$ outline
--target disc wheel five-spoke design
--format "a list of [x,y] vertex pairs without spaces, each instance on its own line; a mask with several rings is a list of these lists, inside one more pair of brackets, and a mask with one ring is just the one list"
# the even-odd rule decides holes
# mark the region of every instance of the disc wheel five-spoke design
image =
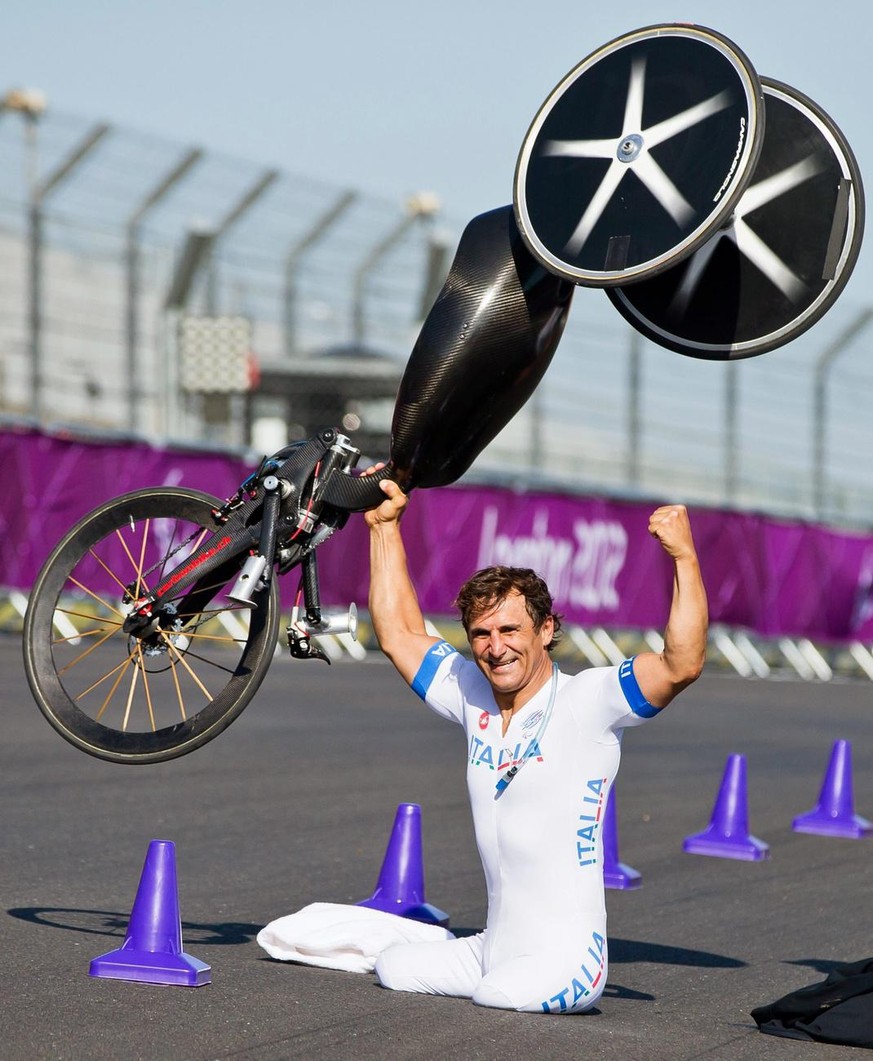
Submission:
[[762,78],[766,110],[766,133],[755,172],[728,222],[684,262],[647,281],[607,291],[610,300],[635,328],[660,345],[692,357],[724,361],[756,356],[787,344],[818,321],[834,302],[849,279],[859,253],[864,228],[864,199],[859,167],[846,140],[829,116],[808,97],[780,82]]
[[205,494],[176,487],[141,491],[112,500],[85,517],[62,540],[46,562],[32,590],[24,631],[25,669],[37,703],[52,726],[71,743],[97,757],[122,763],[149,763],[174,758],[198,748],[227,727],[250,701],[270,664],[276,641],[279,613],[276,583],[256,597],[256,608],[243,608],[226,597],[239,570],[240,558],[229,562],[156,609],[157,621],[147,634],[135,638],[122,630],[133,599],[147,594],[216,531],[212,511],[220,502]]
[[644,28],[614,40],[588,57],[564,78],[541,107],[525,137],[515,171],[514,204],[519,227],[532,253],[550,270],[579,284],[606,287],[649,278],[693,252],[727,218],[750,176],[759,151],[763,129],[762,90],[755,71],[741,51],[725,37],[699,26],[663,25]]

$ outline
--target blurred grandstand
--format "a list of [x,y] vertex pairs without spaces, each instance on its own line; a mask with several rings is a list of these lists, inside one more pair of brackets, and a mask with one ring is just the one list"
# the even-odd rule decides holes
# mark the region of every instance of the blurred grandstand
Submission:
[[[419,194],[397,203],[355,191],[356,175],[334,187],[240,159],[55,112],[0,109],[0,421],[35,423],[45,428],[264,452],[327,422],[339,424],[368,456],[386,456],[394,392],[419,328],[441,285],[466,218],[445,217],[433,196]],[[873,417],[873,368],[866,354],[873,340],[873,310],[853,285],[820,324],[784,349],[734,365],[693,361],[650,344],[625,324],[600,290],[577,289],[566,334],[544,382],[529,404],[475,463],[470,478],[589,493],[679,500],[865,529],[873,526]]]

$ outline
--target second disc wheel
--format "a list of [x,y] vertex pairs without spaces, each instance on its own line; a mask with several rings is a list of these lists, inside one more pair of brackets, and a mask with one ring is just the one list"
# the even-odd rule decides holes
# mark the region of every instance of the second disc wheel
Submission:
[[817,322],[832,305],[850,277],[860,249],[864,224],[864,199],[859,167],[847,142],[830,117],[808,97],[781,82],[763,78],[766,106],[766,130],[762,151],[751,180],[726,224],[686,261],[652,279],[607,291],[612,302],[634,327],[660,345],[689,356],[714,360],[739,359],[759,355],[788,343]]

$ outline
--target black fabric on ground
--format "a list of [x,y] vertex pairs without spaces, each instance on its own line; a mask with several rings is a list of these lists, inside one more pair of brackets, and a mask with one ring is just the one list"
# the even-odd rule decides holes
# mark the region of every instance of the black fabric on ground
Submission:
[[784,1037],[868,1048],[873,1049],[873,958],[867,958],[835,968],[825,980],[790,993],[773,1003],[756,1008],[751,1013],[761,1032]]

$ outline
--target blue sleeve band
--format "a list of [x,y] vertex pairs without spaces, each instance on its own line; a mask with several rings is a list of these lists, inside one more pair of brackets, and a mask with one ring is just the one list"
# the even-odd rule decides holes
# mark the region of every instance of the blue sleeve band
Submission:
[[411,688],[423,701],[439,666],[446,657],[457,651],[446,641],[440,641],[431,646],[425,656],[411,684]]
[[619,681],[626,699],[632,711],[639,716],[645,718],[651,718],[656,716],[660,710],[649,703],[644,696],[635,677],[633,670],[633,657],[624,661],[619,668]]

